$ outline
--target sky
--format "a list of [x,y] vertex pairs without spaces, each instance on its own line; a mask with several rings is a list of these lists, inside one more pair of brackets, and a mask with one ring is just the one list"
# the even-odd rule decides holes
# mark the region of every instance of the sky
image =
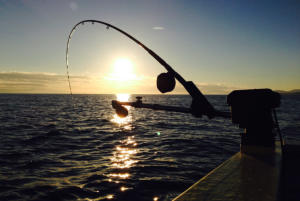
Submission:
[[[81,20],[92,19],[108,22],[122,29],[138,39],[159,55],[187,80],[195,83],[204,94],[227,94],[235,89],[269,88],[276,90],[285,90],[300,89],[300,1],[263,1],[244,1],[224,0],[220,1],[148,0],[83,0],[77,1],[59,0],[0,0],[0,93],[70,93],[66,75],[65,57],[67,38],[73,26]],[[164,68],[145,51],[135,43],[114,30],[98,24],[86,24],[79,27],[72,36],[69,52],[70,78],[73,93],[109,94],[114,93],[160,93],[156,88],[156,78],[159,73],[166,72]],[[177,82],[174,93],[185,93],[183,87]]]

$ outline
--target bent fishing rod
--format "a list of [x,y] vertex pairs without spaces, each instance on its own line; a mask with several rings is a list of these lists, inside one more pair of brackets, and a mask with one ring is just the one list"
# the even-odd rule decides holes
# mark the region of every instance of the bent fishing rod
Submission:
[[137,97],[137,102],[122,102],[115,100],[112,101],[112,106],[120,117],[124,117],[128,115],[128,110],[123,106],[126,105],[138,108],[147,108],[157,110],[174,111],[172,112],[190,113],[197,117],[202,117],[202,115],[206,115],[209,118],[219,117],[230,118],[231,114],[228,112],[224,112],[216,110],[209,102],[201,92],[192,81],[187,81],[178,73],[164,60],[158,55],[141,42],[126,32],[115,26],[106,22],[101,21],[97,20],[84,20],[77,23],[72,29],[68,37],[67,43],[66,54],[66,61],[67,77],[69,85],[70,93],[72,95],[72,91],[69,73],[69,64],[68,59],[69,55],[69,47],[72,35],[79,26],[87,23],[96,24],[94,23],[105,25],[107,29],[111,28],[123,34],[136,43],[149,53],[152,57],[162,65],[167,71],[166,73],[161,73],[157,78],[157,87],[160,92],[163,93],[171,92],[175,87],[176,83],[175,79],[180,82],[192,98],[192,103],[190,108],[177,107],[171,106],[167,106],[155,104],[144,104],[141,99],[141,97]]

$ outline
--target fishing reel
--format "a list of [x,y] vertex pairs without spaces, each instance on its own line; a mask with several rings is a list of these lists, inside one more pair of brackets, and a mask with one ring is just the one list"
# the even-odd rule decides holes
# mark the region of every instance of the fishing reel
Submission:
[[157,88],[161,93],[165,93],[173,91],[175,87],[176,83],[175,78],[171,73],[167,72],[168,73],[162,73],[158,75],[157,80]]

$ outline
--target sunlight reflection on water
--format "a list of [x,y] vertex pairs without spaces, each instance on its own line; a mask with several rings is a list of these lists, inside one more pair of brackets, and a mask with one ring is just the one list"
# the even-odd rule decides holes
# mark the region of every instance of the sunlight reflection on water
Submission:
[[114,152],[113,150],[113,155],[111,159],[112,165],[112,167],[117,169],[118,170],[122,170],[122,172],[118,172],[109,174],[110,180],[116,182],[120,179],[127,179],[130,177],[130,173],[127,171],[124,172],[124,170],[129,170],[134,164],[138,162],[138,161],[133,159],[133,157],[138,151],[135,147],[137,144],[134,139],[134,136],[130,136],[132,137],[129,137],[125,140],[121,141],[122,145],[120,146],[116,146]]
[[[134,164],[138,162],[137,160],[134,160],[134,155],[138,154],[137,143],[135,140],[135,136],[132,135],[120,141],[120,144],[116,146],[115,147],[112,153],[112,157],[110,158],[111,162],[111,165],[114,170],[114,172],[107,175],[110,179],[108,180],[111,182],[118,183],[121,181],[119,180],[124,180],[129,179],[131,175],[129,169],[134,166]],[[125,130],[129,131],[133,129],[133,124],[132,126],[133,121],[132,116],[130,112],[128,116],[124,118],[120,118],[117,114],[114,114],[112,119],[110,121],[116,124],[121,128]],[[129,101],[130,95],[131,94],[116,94],[116,97],[118,101]],[[127,190],[131,188],[129,188],[125,186],[121,186],[120,189],[122,192]],[[129,112],[130,106],[125,106]]]

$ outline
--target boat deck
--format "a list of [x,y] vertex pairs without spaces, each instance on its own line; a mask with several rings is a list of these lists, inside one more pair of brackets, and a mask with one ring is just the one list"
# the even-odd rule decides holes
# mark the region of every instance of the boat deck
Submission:
[[300,199],[300,161],[299,163],[300,157],[300,142],[290,141],[288,141],[288,143],[284,150],[283,164],[282,187],[283,199],[281,200],[292,201],[299,201]]
[[281,162],[282,157],[280,144],[277,142],[275,151],[271,154],[266,154],[252,155],[239,152],[223,163],[197,182],[184,192],[172,201],[221,201],[219,200],[236,201],[271,201],[278,200],[280,196],[279,193],[280,184]]

